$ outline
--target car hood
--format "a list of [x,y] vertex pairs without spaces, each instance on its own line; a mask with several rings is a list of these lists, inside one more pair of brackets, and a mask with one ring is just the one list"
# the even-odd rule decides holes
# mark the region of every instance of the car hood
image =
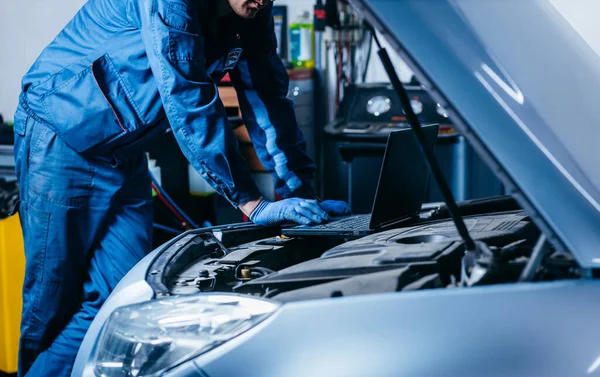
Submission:
[[448,109],[449,116],[460,131],[493,169],[506,186],[558,249],[569,250],[584,268],[600,267],[600,166],[597,162],[597,142],[600,138],[598,103],[600,83],[600,59],[550,1],[408,0],[351,0],[352,4],[381,32],[389,44],[411,67],[417,77],[440,104]]

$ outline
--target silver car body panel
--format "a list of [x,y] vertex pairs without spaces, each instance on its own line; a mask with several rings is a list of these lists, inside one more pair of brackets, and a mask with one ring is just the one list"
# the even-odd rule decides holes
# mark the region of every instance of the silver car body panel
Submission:
[[[592,326],[600,309],[600,301],[592,299],[600,294],[600,282],[581,280],[544,283],[511,284],[463,289],[447,289],[345,297],[284,304],[273,316],[240,336],[166,373],[165,377],[222,377],[242,374],[246,376],[370,376],[386,377],[409,376],[418,377],[447,375],[469,377],[533,376],[562,377],[600,375],[600,331]],[[93,365],[87,365],[91,351],[109,314],[117,307],[145,299],[143,292],[134,295],[130,290],[140,286],[139,274],[144,271],[136,269],[130,276],[139,280],[124,281],[122,289],[115,291],[87,334],[72,375],[93,377]]]
[[250,377],[269,376],[346,376],[410,377],[443,376],[480,377],[521,376],[574,377],[600,374],[600,330],[595,330],[596,313],[600,310],[600,303],[592,298],[600,294],[600,283],[592,281],[516,284],[464,289],[448,289],[349,297],[299,302],[283,305],[275,315],[247,333],[197,358],[194,363],[209,377],[241,375]]

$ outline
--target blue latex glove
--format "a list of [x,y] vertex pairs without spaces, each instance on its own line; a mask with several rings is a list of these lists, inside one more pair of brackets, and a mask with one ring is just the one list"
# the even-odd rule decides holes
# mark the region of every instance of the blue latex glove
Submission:
[[250,220],[256,224],[261,225],[270,226],[280,224],[287,221],[291,221],[302,224],[307,225],[325,222],[330,219],[329,215],[319,205],[316,200],[312,200],[296,198],[290,198],[276,202],[271,202],[264,200],[260,202],[250,215]]
[[324,210],[331,216],[342,216],[351,215],[352,211],[347,203],[343,201],[330,200],[326,200],[319,203],[319,204],[323,210]]

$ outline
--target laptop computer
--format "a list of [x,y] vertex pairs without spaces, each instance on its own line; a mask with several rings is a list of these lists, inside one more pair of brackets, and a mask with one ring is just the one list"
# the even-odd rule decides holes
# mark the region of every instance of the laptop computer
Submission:
[[[355,215],[333,219],[330,223],[314,225],[304,225],[281,229],[284,236],[311,236],[315,235],[342,236],[362,236],[410,223],[418,218],[425,197],[429,174],[429,169],[419,147],[418,143],[411,128],[389,133],[371,214]],[[434,149],[437,140],[439,125],[435,124],[422,127],[427,139],[427,147]]]

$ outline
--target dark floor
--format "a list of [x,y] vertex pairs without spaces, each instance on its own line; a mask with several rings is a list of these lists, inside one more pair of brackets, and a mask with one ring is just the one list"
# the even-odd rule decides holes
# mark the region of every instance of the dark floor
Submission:
[[15,377],[17,376],[16,372],[15,374],[8,374],[2,371],[0,371],[0,377]]

